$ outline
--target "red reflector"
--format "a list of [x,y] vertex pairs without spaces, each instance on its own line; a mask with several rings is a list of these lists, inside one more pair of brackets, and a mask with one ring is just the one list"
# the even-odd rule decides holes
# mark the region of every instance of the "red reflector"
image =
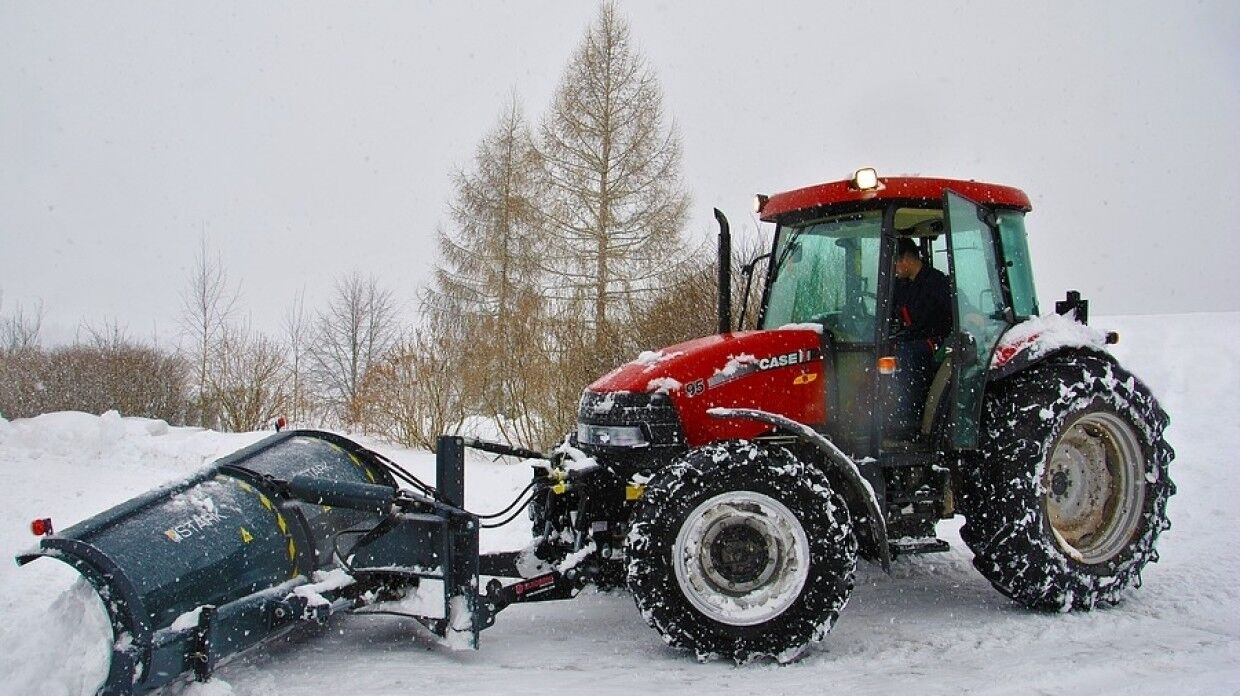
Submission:
[[36,519],[31,522],[31,530],[34,535],[39,536],[49,535],[53,533],[53,528],[51,518],[42,518],[40,519]]
[[287,422],[285,416],[280,416],[276,421],[275,428],[278,432],[284,430],[287,426]]

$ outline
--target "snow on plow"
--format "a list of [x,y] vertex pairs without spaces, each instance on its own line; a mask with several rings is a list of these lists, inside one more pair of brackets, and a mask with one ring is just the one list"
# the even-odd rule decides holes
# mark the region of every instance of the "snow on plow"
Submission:
[[[77,569],[102,597],[113,631],[111,663],[101,694],[146,693],[189,673],[205,680],[219,661],[275,636],[303,621],[325,621],[332,613],[400,599],[425,582],[424,591],[442,586],[442,603],[421,601],[425,616],[413,615],[438,635],[474,648],[482,624],[477,591],[478,519],[461,509],[463,447],[458,438],[446,438],[439,459],[439,490],[427,486],[391,462],[345,438],[316,430],[279,433],[219,460],[185,480],[149,492],[56,534],[45,519],[35,526],[44,535],[36,549],[18,556],[19,565],[50,556]],[[419,489],[418,493],[398,488],[397,477]]]

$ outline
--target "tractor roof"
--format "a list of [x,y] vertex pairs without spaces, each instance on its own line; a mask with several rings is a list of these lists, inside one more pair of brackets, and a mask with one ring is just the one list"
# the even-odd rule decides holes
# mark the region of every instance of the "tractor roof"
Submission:
[[771,195],[762,207],[760,216],[763,221],[772,222],[787,213],[843,203],[875,200],[941,200],[945,189],[949,189],[974,201],[980,203],[1030,211],[1031,206],[1028,196],[1022,191],[1012,187],[966,180],[914,177],[879,177],[877,189],[861,189],[856,187],[853,179],[831,182]]

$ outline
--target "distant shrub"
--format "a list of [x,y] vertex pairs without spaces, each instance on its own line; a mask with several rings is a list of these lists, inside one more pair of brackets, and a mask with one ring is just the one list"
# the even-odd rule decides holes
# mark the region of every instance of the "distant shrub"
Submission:
[[184,423],[187,408],[188,370],[183,361],[173,354],[126,340],[119,340],[95,345],[78,344],[47,350],[39,348],[0,352],[0,414],[9,419],[29,417],[48,412],[70,410],[99,413],[114,409],[123,415],[157,418],[174,423]]

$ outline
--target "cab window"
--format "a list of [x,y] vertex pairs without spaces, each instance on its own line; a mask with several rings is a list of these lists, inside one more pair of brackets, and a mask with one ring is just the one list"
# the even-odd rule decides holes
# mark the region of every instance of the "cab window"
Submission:
[[1023,213],[1018,211],[1005,211],[998,214],[1001,245],[1008,276],[1014,314],[1019,318],[1027,318],[1035,316],[1039,313],[1031,266]]
[[839,342],[870,342],[874,341],[878,265],[882,220],[881,209],[827,218],[799,226],[781,228],[774,255],[773,274],[762,328],[771,329],[788,324],[811,322],[822,323]]

